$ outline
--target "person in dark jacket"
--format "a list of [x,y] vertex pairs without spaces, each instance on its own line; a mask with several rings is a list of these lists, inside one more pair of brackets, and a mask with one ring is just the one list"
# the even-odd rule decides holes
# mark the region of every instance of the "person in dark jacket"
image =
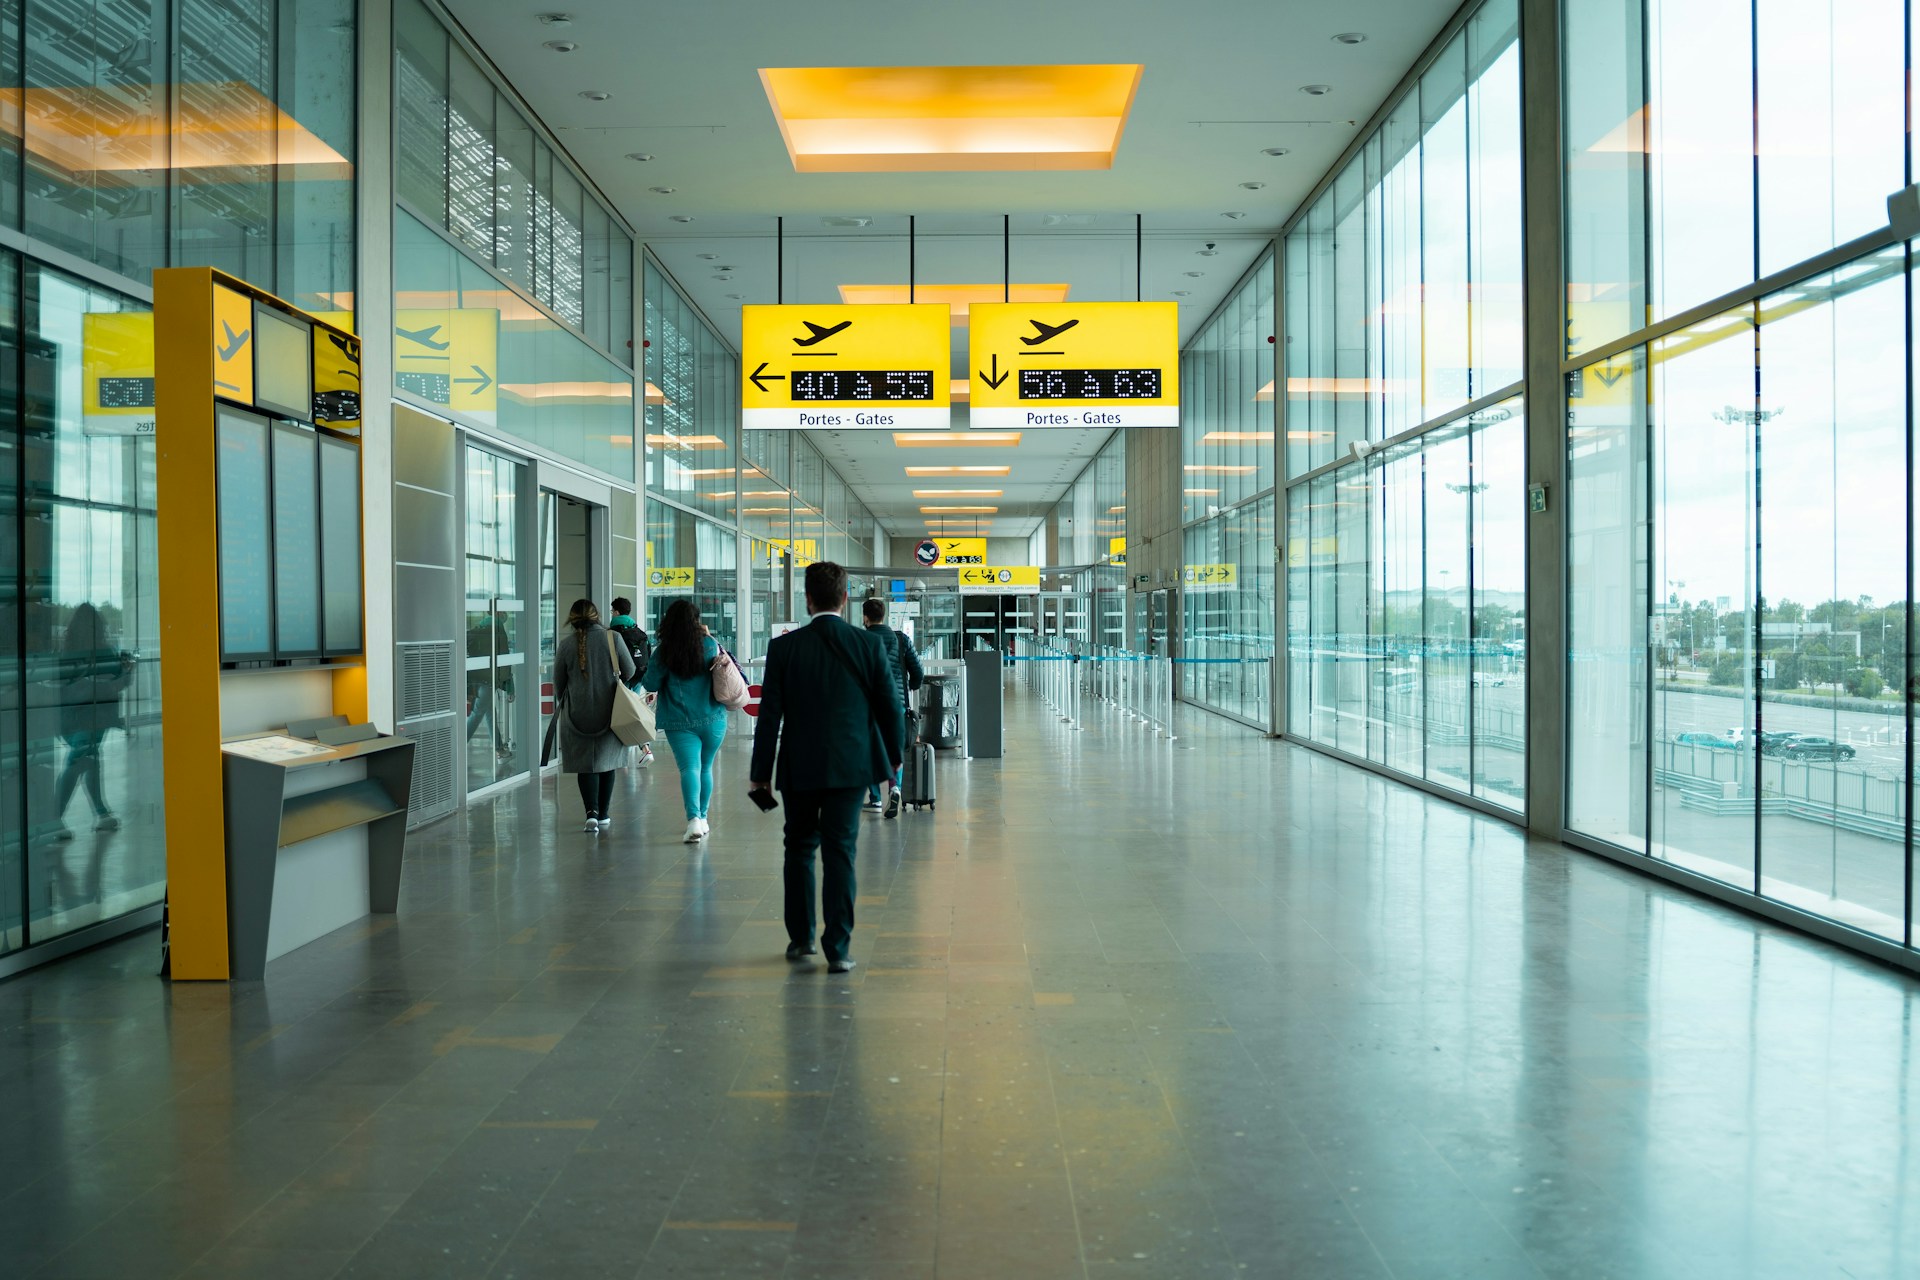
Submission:
[[826,953],[831,974],[849,973],[855,963],[849,954],[856,889],[854,868],[862,791],[893,773],[904,759],[903,705],[879,638],[848,625],[839,615],[847,600],[846,570],[828,561],[809,565],[804,576],[809,623],[770,642],[750,767],[750,791],[779,787],[785,802],[785,920],[790,940],[789,961],[814,954],[815,899],[813,869],[816,851],[822,858],[820,949]]
[[[869,598],[862,605],[865,630],[879,638],[888,655],[891,673],[902,696],[903,707],[910,709],[911,691],[920,689],[924,681],[924,672],[910,639],[906,634],[887,625],[887,605],[883,599]],[[885,816],[890,819],[898,815],[902,804],[900,795],[901,771],[896,771],[886,803]],[[881,809],[881,789],[877,784],[869,787],[865,808],[873,812]]]
[[[627,683],[629,688],[639,690],[650,663],[652,646],[648,634],[632,615],[633,602],[625,597],[616,597],[610,602],[613,614],[607,624],[611,631],[626,644],[635,669],[633,678]],[[639,747],[638,765],[644,766],[652,764],[655,757],[650,743]]]
[[115,831],[122,825],[108,804],[101,778],[101,747],[109,730],[124,727],[120,699],[131,680],[133,660],[115,646],[100,611],[91,603],[83,603],[72,610],[60,650],[60,730],[67,747],[67,760],[56,785],[57,839],[72,838],[63,821],[76,789],[83,789],[95,813],[96,830]]

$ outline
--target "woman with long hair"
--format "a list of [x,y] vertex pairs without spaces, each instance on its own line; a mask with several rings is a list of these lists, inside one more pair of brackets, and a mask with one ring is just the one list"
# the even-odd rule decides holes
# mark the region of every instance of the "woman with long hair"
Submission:
[[718,643],[711,637],[692,601],[681,599],[670,604],[655,633],[654,648],[641,686],[656,696],[656,728],[670,745],[679,769],[687,826],[683,840],[694,844],[709,835],[708,810],[713,791],[715,761],[726,732],[727,708],[713,698],[711,668],[721,655]]
[[633,678],[633,664],[624,644],[619,643],[602,623],[595,603],[584,598],[574,601],[567,618],[568,632],[557,641],[552,679],[558,744],[563,772],[576,775],[585,813],[584,832],[601,834],[611,828],[609,812],[614,772],[625,760],[626,747],[611,730],[615,686]]

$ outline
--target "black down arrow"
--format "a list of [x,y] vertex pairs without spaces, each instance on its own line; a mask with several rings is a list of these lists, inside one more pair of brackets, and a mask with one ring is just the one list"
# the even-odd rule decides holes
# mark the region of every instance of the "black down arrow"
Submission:
[[986,371],[980,371],[980,375],[988,387],[996,389],[1005,382],[1011,374],[1011,370],[1006,373],[1002,373],[998,370],[997,353],[992,356],[992,377],[987,376]]

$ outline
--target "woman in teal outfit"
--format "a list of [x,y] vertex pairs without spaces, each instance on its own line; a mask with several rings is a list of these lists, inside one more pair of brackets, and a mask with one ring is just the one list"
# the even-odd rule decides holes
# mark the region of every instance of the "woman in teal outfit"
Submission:
[[707,815],[713,791],[715,761],[726,732],[728,709],[713,698],[710,671],[721,650],[702,623],[698,609],[684,598],[670,604],[656,632],[654,649],[641,686],[656,696],[656,729],[670,745],[679,769],[685,810],[689,822],[683,840],[694,844],[709,835]]

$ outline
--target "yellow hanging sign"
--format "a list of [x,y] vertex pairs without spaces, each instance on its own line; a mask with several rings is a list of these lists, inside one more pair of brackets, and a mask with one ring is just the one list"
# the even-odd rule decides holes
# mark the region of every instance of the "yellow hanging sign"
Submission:
[[742,307],[742,424],[750,430],[946,430],[950,425],[951,320],[949,307],[944,304],[749,305]]
[[1026,594],[1039,592],[1039,568],[1032,566],[993,566],[981,565],[961,567],[958,573],[959,589],[962,594]]
[[1109,538],[1109,551],[1108,564],[1116,566],[1126,566],[1126,549],[1127,539],[1123,536]]
[[1158,427],[1179,427],[1178,305],[1170,302],[1102,303],[974,303],[970,310],[969,418],[971,427],[1001,429]]
[[497,419],[499,362],[498,357],[500,314],[496,308],[447,309],[405,309],[395,313],[395,386],[428,402],[466,414],[489,426]]

